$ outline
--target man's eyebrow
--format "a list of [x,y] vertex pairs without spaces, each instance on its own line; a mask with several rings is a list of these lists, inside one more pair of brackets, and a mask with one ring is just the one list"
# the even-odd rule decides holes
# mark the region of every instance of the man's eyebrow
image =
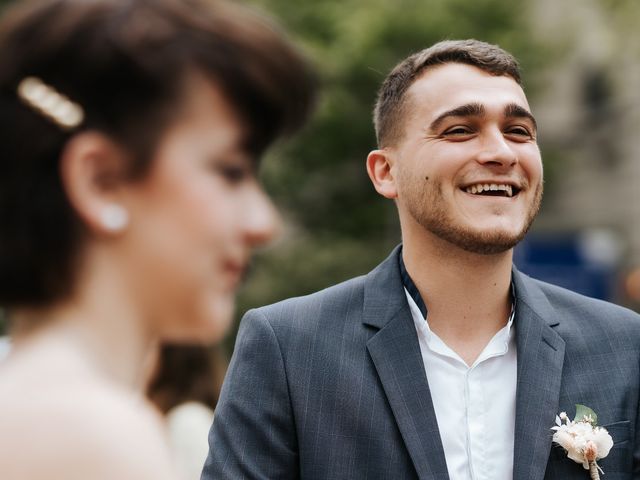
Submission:
[[505,107],[505,116],[508,118],[525,118],[529,119],[532,123],[535,130],[537,131],[537,123],[533,115],[528,110],[521,106],[515,103],[511,103]]
[[478,103],[471,103],[469,104],[465,104],[447,111],[441,114],[434,120],[433,120],[429,126],[429,131],[436,131],[444,120],[451,117],[459,117],[482,116],[485,114],[485,107]]

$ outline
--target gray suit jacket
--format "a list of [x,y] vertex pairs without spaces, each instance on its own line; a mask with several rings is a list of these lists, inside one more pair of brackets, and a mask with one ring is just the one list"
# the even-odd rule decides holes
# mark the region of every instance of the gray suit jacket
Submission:
[[[243,319],[210,434],[210,452],[203,471],[202,479],[414,479],[445,480],[449,478],[415,328],[402,286],[396,249],[389,258],[368,274],[306,297],[292,299],[248,312]],[[530,278],[514,269],[517,304],[515,323],[518,358],[517,401],[515,425],[514,480],[586,480],[589,472],[567,458],[560,448],[551,445],[555,414],[565,410],[572,416],[577,402],[593,408],[616,442],[608,457],[599,462],[609,480],[640,479],[639,383],[640,379],[640,317],[629,310],[585,297]]]

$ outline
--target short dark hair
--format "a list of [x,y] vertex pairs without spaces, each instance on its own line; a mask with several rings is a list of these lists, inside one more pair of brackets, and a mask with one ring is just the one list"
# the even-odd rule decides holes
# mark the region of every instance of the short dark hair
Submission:
[[[45,305],[71,292],[74,264],[84,228],[70,206],[59,176],[59,158],[65,145],[74,134],[87,130],[101,131],[131,152],[130,177],[144,176],[162,134],[175,118],[175,109],[185,97],[187,77],[196,72],[219,88],[246,128],[245,148],[257,158],[276,137],[294,131],[310,113],[315,90],[315,78],[300,54],[270,22],[250,10],[222,1],[192,0],[38,0],[16,4],[6,12],[0,26],[0,306]],[[17,98],[17,87],[26,77],[36,77],[84,108],[84,122],[73,131],[63,130]]]
[[404,119],[407,110],[406,99],[406,92],[413,83],[424,71],[430,67],[447,63],[462,63],[477,67],[493,75],[500,76],[510,76],[519,84],[521,84],[520,72],[517,60],[509,53],[498,46],[472,39],[467,40],[448,40],[437,43],[430,47],[411,55],[397,65],[393,69],[385,79],[379,91],[374,111],[374,122],[378,146],[382,148],[390,145],[402,138]]

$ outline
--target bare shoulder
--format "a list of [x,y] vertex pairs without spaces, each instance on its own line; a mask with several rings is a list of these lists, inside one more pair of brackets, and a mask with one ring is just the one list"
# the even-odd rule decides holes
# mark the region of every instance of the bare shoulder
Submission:
[[83,479],[89,478],[96,479],[130,478],[143,479],[171,479],[175,478],[162,422],[158,414],[140,397],[98,383],[59,387],[47,385],[31,390],[23,385],[9,392],[0,380],[0,423],[3,427],[0,432],[0,462],[3,466],[3,479],[35,480],[48,478]]

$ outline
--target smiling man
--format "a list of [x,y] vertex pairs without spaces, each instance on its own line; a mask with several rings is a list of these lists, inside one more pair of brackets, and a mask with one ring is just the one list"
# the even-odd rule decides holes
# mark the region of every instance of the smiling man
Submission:
[[202,479],[272,478],[335,479],[567,480],[588,478],[589,473],[551,442],[556,415],[563,410],[572,415],[578,403],[592,408],[613,439],[613,449],[597,462],[611,480],[640,478],[639,401],[640,317],[632,312],[526,277],[512,265],[512,249],[525,235],[538,211],[542,195],[543,172],[535,121],[522,88],[516,59],[499,47],[474,40],[441,42],[404,60],[384,79],[374,112],[378,147],[367,156],[367,171],[376,191],[397,204],[403,241],[373,272],[317,293],[248,312],[243,320],[210,436],[210,451]]

